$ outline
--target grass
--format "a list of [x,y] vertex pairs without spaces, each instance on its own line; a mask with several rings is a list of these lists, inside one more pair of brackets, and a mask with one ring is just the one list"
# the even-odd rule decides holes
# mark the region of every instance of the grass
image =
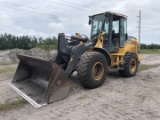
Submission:
[[5,68],[0,68],[0,74],[8,72],[11,72],[16,70],[16,67],[3,67]]
[[140,53],[143,54],[160,54],[160,50],[158,49],[141,49]]
[[138,69],[140,70],[138,71],[142,71],[147,70],[153,68],[159,67],[160,65],[160,64],[148,65],[144,64],[140,64]]
[[26,100],[22,99],[15,101],[11,103],[5,104],[0,104],[0,111],[8,110],[22,106],[23,106],[27,103],[28,103]]
[[0,66],[3,65],[8,65],[17,64],[19,62],[0,62]]

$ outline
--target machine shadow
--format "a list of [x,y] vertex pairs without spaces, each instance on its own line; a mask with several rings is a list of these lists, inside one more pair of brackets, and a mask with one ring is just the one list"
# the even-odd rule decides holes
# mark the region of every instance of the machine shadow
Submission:
[[[68,79],[71,84],[71,89],[83,88],[80,83],[77,77],[77,72],[76,71],[68,78],[70,79]],[[108,71],[107,78],[114,79],[115,80],[119,80],[120,78],[124,78],[122,77],[121,77],[118,71],[119,70],[114,69],[112,69]]]

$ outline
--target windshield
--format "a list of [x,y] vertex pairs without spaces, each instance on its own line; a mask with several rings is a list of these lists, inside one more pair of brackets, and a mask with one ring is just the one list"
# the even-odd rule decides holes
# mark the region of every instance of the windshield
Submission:
[[104,32],[105,30],[106,34],[108,33],[109,21],[108,17],[107,17],[103,15],[96,15],[98,16],[94,16],[92,20],[91,34],[91,36],[95,35],[98,31],[102,31],[102,28]]

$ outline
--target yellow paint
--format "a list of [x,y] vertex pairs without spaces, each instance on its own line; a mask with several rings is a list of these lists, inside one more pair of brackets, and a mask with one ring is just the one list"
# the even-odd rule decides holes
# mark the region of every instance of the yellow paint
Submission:
[[[81,37],[80,33],[75,33],[76,37]],[[82,40],[79,44],[81,44],[79,45],[83,44]]]
[[[112,62],[110,68],[114,68],[119,66],[119,64],[123,63],[123,56],[127,53],[125,52],[130,52],[137,53],[137,47],[138,43],[137,40],[133,39],[131,41],[127,41],[124,46],[123,48],[119,48],[119,49],[117,53],[113,53],[109,54],[111,55],[111,60]],[[141,59],[141,55],[137,54],[138,58],[138,61],[142,60]]]
[[102,38],[101,40],[98,36],[98,40],[95,46],[96,47],[97,47],[101,48],[102,46]]
[[136,60],[134,59],[132,59],[130,65],[130,71],[133,72],[136,70]]
[[138,55],[138,60],[139,62],[142,58],[142,57],[139,53]]
[[[111,61],[111,65],[109,66],[110,70],[112,68],[117,68],[119,65],[123,63],[123,57],[126,53],[127,52],[131,52],[136,53],[138,57],[138,61],[142,60],[141,59],[141,55],[139,54],[137,54],[137,47],[138,43],[137,40],[133,39],[130,40],[132,41],[127,41],[124,46],[125,47],[119,48],[119,49],[117,53],[110,53]],[[98,36],[98,40],[95,46],[84,53],[85,54],[86,52],[90,52],[94,50],[94,48],[101,48],[103,44],[103,38],[102,34],[99,34]]]
[[99,80],[103,77],[104,71],[104,67],[102,63],[100,62],[96,62],[92,68],[92,76],[95,80]]
[[82,40],[79,44],[81,44],[79,45],[83,44]]
[[[76,35],[75,33],[76,37],[83,37],[79,34],[81,33],[76,33]],[[79,45],[83,44],[82,40],[79,44],[81,44]]]
[[76,35],[75,33],[76,37],[81,37],[80,33],[76,33]]
[[94,47],[102,48],[103,44],[103,36],[105,33],[106,32],[101,32],[98,36],[98,40],[95,46]]

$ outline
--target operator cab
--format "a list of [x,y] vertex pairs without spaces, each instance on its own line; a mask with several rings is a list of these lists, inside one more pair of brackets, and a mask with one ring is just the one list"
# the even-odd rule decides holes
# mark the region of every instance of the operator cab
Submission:
[[106,12],[104,13],[97,14],[95,15],[89,16],[89,23],[91,26],[91,38],[92,40],[94,36],[103,31],[106,34],[103,37],[103,48],[107,49],[110,52],[115,53],[113,52],[118,52],[119,48],[124,47],[124,44],[127,39],[127,16],[124,15],[111,12]]

